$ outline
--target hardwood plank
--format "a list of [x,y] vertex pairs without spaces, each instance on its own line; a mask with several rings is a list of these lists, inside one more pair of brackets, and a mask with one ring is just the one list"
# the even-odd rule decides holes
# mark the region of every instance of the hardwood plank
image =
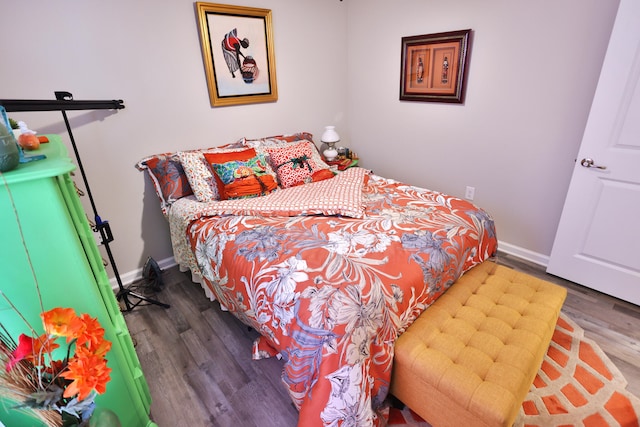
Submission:
[[[185,375],[185,383],[195,391],[199,402],[205,409],[208,419],[208,423],[203,425],[220,426],[241,426],[243,422],[234,409],[232,404],[227,395],[227,393],[218,386],[216,374],[212,373],[211,367],[216,362],[208,361],[198,369],[189,370]],[[181,423],[177,424],[167,423],[166,426],[177,425],[190,425]]]

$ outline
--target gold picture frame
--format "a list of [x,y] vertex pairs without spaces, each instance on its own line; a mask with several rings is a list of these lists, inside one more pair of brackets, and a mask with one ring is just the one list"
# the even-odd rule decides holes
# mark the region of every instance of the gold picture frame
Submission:
[[202,52],[211,105],[213,107],[278,101],[271,10],[212,3],[196,2],[196,6]]
[[470,41],[471,29],[406,37],[402,37],[400,89],[400,100],[411,101],[460,103],[464,103],[465,88],[467,69],[467,59]]

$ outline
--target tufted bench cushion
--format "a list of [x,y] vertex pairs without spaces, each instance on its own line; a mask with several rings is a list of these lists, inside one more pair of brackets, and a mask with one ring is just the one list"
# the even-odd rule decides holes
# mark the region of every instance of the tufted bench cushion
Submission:
[[488,261],[471,269],[455,282],[451,288],[422,313],[416,320],[396,341],[393,371],[390,392],[434,427],[451,426],[511,426],[527,393],[547,351],[566,293],[565,288]]

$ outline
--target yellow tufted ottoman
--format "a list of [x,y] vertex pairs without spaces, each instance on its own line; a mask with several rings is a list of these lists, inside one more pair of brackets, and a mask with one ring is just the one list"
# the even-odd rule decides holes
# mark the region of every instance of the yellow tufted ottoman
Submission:
[[548,348],[566,293],[565,288],[488,261],[477,266],[466,273],[443,295],[423,313],[396,341],[393,372],[390,391],[397,398],[435,427],[511,426],[540,366]]

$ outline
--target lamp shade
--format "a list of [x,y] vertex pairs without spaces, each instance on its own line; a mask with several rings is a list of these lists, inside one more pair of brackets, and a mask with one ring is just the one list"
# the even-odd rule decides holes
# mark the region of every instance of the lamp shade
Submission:
[[339,142],[340,138],[338,134],[335,130],[335,126],[326,126],[324,131],[321,137],[321,142],[330,143],[334,143]]

